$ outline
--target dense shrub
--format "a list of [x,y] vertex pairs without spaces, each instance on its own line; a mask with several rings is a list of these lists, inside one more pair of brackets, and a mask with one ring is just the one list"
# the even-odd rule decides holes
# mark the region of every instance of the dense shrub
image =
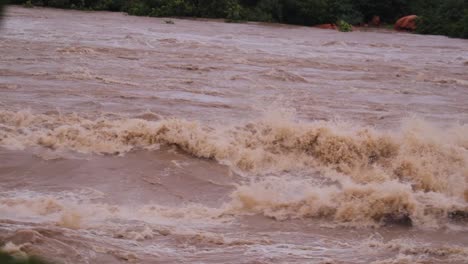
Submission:
[[253,21],[276,22],[284,22],[283,15],[283,6],[281,0],[260,0],[253,4],[245,4],[249,1],[241,1],[241,4],[246,7],[247,19]]
[[327,9],[327,1],[321,0],[283,0],[282,3],[283,10],[282,12],[283,16],[283,20],[285,23],[307,25],[311,25],[324,23],[330,19],[329,14],[323,11]]
[[[201,17],[216,18],[226,18],[229,12],[228,8],[235,9],[239,7],[235,6],[239,3],[235,0],[234,1],[228,0],[218,0],[220,1],[212,0],[199,0],[197,1],[193,1],[197,4],[195,6],[197,10],[196,14]],[[232,12],[239,11],[241,10],[230,10],[232,16]]]
[[364,16],[362,12],[358,9],[354,0],[331,0],[329,2],[328,9],[329,13],[333,16],[333,21],[338,21],[342,20],[355,25],[360,24],[365,22]]
[[227,9],[226,18],[228,22],[235,22],[242,21],[244,18],[245,17],[243,9],[241,5],[236,1],[230,1],[228,4]]
[[428,6],[421,14],[417,24],[417,32],[424,34],[432,34],[445,35],[455,37],[468,38],[468,1],[464,0],[443,0],[439,1],[433,1],[432,5]]
[[96,10],[101,10],[118,11],[122,11],[122,7],[124,6],[125,0],[102,0],[100,1],[96,1],[96,3],[89,4],[89,8],[90,7]]
[[158,16],[158,17],[163,16],[194,16],[194,8],[193,4],[187,1],[181,0],[168,1],[158,0],[151,0],[149,1],[143,1],[143,5],[145,6],[145,11],[150,13],[143,13],[143,15]]
[[342,20],[339,20],[337,23],[338,29],[339,31],[344,32],[351,32],[352,30],[352,25],[351,25],[348,23]]
[[407,15],[408,9],[408,3],[412,0],[380,0],[376,1],[366,0],[353,0],[356,9],[362,12],[364,20],[368,21],[375,15],[380,16],[382,20],[388,22],[393,23],[398,18],[404,15]]
[[6,5],[7,1],[8,0],[0,0],[0,18],[1,18],[3,14],[4,6]]

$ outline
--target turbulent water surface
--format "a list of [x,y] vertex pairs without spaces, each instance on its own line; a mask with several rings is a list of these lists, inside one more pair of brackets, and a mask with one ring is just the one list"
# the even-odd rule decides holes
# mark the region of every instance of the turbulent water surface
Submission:
[[174,25],[162,19],[134,17],[116,13],[9,7],[1,28],[0,51],[0,248],[17,254],[39,255],[58,263],[461,263],[468,263],[468,41],[437,36],[425,36],[385,31],[342,33],[305,27],[255,24],[229,24],[218,21],[174,20]]

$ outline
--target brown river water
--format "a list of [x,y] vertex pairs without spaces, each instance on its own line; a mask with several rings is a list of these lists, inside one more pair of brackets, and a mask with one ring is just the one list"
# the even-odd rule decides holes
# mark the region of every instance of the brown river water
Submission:
[[38,255],[56,263],[460,263],[468,263],[468,41],[437,36],[426,36],[380,30],[372,30],[344,33],[305,27],[253,23],[233,24],[209,20],[172,19],[173,25],[163,19],[128,16],[120,13],[71,11],[52,9],[9,7],[0,28],[0,249],[19,255]]

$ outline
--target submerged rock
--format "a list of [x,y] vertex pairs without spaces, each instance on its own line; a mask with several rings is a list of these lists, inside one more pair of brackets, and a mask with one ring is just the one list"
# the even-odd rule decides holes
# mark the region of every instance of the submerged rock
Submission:
[[409,227],[413,226],[413,222],[411,218],[408,214],[404,213],[405,214],[387,214],[381,219],[383,224],[386,225],[392,225],[405,226]]
[[461,210],[457,210],[455,211],[449,212],[448,217],[451,219],[459,221],[468,221],[468,212],[466,211]]

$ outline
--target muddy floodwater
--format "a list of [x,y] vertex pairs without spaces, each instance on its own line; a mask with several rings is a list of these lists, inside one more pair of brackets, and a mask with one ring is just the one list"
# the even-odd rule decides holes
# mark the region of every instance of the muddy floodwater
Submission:
[[250,23],[235,24],[209,20],[165,19],[128,16],[120,13],[8,7],[0,31],[0,248],[17,255],[39,255],[55,263],[371,263],[468,263],[468,40],[398,33],[383,29],[344,33],[307,27]]

